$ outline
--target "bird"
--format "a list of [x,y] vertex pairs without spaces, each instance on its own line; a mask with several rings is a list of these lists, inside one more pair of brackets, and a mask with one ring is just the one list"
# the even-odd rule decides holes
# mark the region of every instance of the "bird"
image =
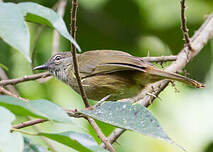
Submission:
[[[130,55],[130,54],[122,51],[114,50],[93,50],[91,51],[87,51],[81,54],[77,54],[78,66],[81,82],[85,90],[87,97],[90,99],[98,101],[105,97],[109,95],[110,96],[107,100],[115,101],[133,97],[139,94],[148,84],[156,82],[162,80],[166,79],[171,80],[176,80],[190,85],[199,88],[203,88],[205,85],[194,80],[176,73],[169,72],[159,69],[149,62],[143,60],[143,58]],[[71,52],[59,52],[52,56],[45,64],[36,67],[32,70],[47,70],[54,76],[61,80],[65,83],[73,88],[76,92],[80,93],[74,69],[72,54]]]

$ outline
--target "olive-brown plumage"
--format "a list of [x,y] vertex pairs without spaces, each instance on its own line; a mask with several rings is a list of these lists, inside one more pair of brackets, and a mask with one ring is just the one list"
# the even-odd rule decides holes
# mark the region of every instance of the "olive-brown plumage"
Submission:
[[[86,93],[89,98],[95,100],[99,100],[108,95],[111,95],[109,100],[118,100],[132,97],[138,94],[147,84],[155,82],[163,79],[167,79],[180,81],[191,85],[199,88],[204,87],[204,85],[196,81],[178,74],[174,73],[167,72],[159,69],[155,67],[151,64],[142,60],[141,58],[133,56],[127,53],[121,51],[109,50],[96,50],[92,51],[88,51],[82,54],[77,55],[79,66],[79,73]],[[57,53],[50,58],[46,64],[34,68],[35,70],[42,69],[49,69],[50,73],[57,77],[64,82],[69,85],[76,91],[79,93],[78,85],[75,77],[73,64],[72,59],[72,54],[69,52],[65,52],[61,53]]]

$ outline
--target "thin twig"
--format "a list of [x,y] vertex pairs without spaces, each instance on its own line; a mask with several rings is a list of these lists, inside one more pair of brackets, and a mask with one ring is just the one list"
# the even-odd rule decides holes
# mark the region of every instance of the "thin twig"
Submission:
[[[74,45],[74,44],[71,43],[72,51],[73,60],[73,64],[75,72],[76,79],[79,87],[82,98],[86,107],[90,107],[85,91],[81,83],[81,79],[79,74],[78,63],[76,53],[76,49]],[[78,4],[78,0],[74,0],[72,1],[71,16],[71,29],[70,33],[71,33],[74,39],[76,39],[76,29],[77,31],[76,24],[76,17]]]
[[19,99],[27,102],[30,101],[17,95],[12,93],[4,88],[0,86],[0,93],[3,94],[11,96]]
[[[4,70],[0,67],[0,79],[3,80],[8,80],[8,77]],[[10,85],[6,86],[7,89],[16,95],[18,95],[18,93],[14,86],[13,85]]]
[[102,141],[105,145],[106,148],[111,152],[115,152],[114,148],[112,146],[101,130],[93,119],[89,117],[87,117],[87,119],[92,126],[96,132],[98,136]]
[[27,81],[34,80],[41,78],[44,78],[50,76],[50,73],[48,72],[43,72],[43,73],[28,75],[21,78],[18,78],[6,80],[1,80],[0,82],[0,86],[4,86],[9,85],[9,84],[14,85],[18,83]]
[[106,96],[97,102],[93,107],[94,109],[98,107],[112,95],[110,94]]
[[20,129],[26,127],[35,125],[41,123],[48,121],[49,120],[39,119],[33,119],[35,120],[31,120],[24,122],[21,123],[13,126],[12,128]]
[[[90,107],[90,105],[87,98],[85,91],[81,83],[81,79],[79,73],[78,67],[78,63],[76,55],[76,49],[74,45],[72,44],[71,43],[73,59],[73,64],[75,72],[75,74],[78,84],[81,94],[83,100],[86,108]],[[107,139],[104,134],[103,134],[101,130],[92,118],[88,117],[88,119],[87,119],[93,128],[96,132],[99,137],[105,145],[107,150],[108,149],[111,152],[115,152],[114,148],[112,146],[107,140]],[[76,24],[76,19],[78,3],[78,0],[74,0],[72,1],[71,16],[71,26],[70,24],[71,30],[70,34],[71,33],[74,39],[76,39],[76,29],[77,31]]]
[[[38,124],[49,121],[50,120],[42,119],[33,119],[35,120],[31,120],[23,122],[13,126],[12,128],[20,129],[23,128],[36,125],[37,124]],[[65,109],[67,110],[65,110],[70,117],[79,118],[83,118],[87,119],[87,116],[78,112],[77,110]],[[26,98],[25,100],[27,100]]]
[[[31,120],[24,122],[18,124],[13,126],[12,128],[20,129],[23,128],[36,125],[37,124],[38,124],[49,121],[50,120],[42,119],[33,119],[35,120]],[[70,117],[79,118],[83,118],[87,119],[88,116],[87,116],[83,114],[78,112],[78,110],[65,109],[65,110]],[[27,100],[26,98],[25,100]]]
[[173,55],[169,56],[161,56],[157,57],[159,56],[155,57],[141,57],[142,60],[149,62],[162,62],[171,61],[175,61],[177,58],[177,56]]
[[185,0],[180,0],[181,6],[181,27],[183,34],[185,42],[185,44],[191,52],[192,50],[193,52],[193,48],[192,48],[188,32],[188,29],[186,24],[185,11],[186,7],[185,4]]
[[[177,58],[177,60],[173,62],[170,66],[166,68],[166,71],[173,72],[175,72],[184,68],[189,61],[190,60],[199,53],[211,37],[213,37],[213,12],[206,20],[199,29],[194,35],[191,40],[192,40],[191,43],[194,49],[194,51],[192,51],[187,47],[189,46],[184,46],[184,47],[178,55]],[[138,102],[139,103],[147,107],[150,105],[155,98],[155,97],[147,95],[145,95],[149,92],[153,92],[153,87],[154,89],[155,93],[155,96],[158,96],[166,87],[169,83],[171,81],[166,80],[162,80],[153,84],[151,84],[145,88],[137,98],[134,98],[134,100],[136,100],[143,99]],[[125,131],[125,129],[121,129],[117,128],[109,135],[108,139],[110,142],[111,143],[115,142],[117,138],[121,136]],[[141,99],[140,97],[141,95]]]
[[[53,33],[53,40],[52,51],[52,55],[57,53],[59,49],[60,39],[60,33],[59,35],[58,31],[54,30]],[[68,0],[59,0],[57,10],[57,12],[59,15],[60,16],[63,18],[64,14],[67,1]]]
[[[117,128],[108,136],[108,140],[110,143],[114,143],[120,136],[122,134],[127,130],[125,129]],[[103,147],[103,144],[102,145]]]

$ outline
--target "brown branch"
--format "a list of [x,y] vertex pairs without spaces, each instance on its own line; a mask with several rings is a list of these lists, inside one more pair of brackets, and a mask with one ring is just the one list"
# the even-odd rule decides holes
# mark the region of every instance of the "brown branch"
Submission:
[[21,123],[13,126],[12,128],[19,129],[30,126],[34,125],[48,121],[49,120],[39,119],[33,119],[35,120],[31,120],[24,122]]
[[[77,81],[80,91],[82,98],[86,107],[90,107],[85,91],[81,83],[81,79],[79,74],[78,63],[76,53],[76,49],[74,45],[74,44],[71,43],[72,51],[73,63],[75,74]],[[76,17],[78,4],[78,0],[74,0],[72,1],[71,16],[71,26],[70,24],[71,29],[70,33],[72,34],[74,40],[75,38],[76,40],[76,29],[77,31],[76,24]]]
[[[53,41],[52,50],[52,54],[56,54],[57,53],[59,49],[60,39],[60,35],[58,31],[54,30],[53,33]],[[59,0],[57,10],[57,12],[59,15],[60,16],[63,18],[64,14],[67,1],[68,0]]]
[[[189,46],[184,46],[184,47],[178,55],[177,58],[177,60],[173,62],[170,66],[166,68],[166,71],[173,72],[179,71],[180,70],[184,68],[189,61],[190,60],[200,52],[201,50],[211,37],[213,37],[213,12],[206,20],[199,29],[194,35],[191,40],[191,45],[192,45],[194,49],[193,50],[195,51],[191,51],[188,47]],[[152,101],[156,98],[147,94],[150,93],[150,92],[156,96],[157,96],[166,88],[170,81],[166,80],[163,80],[150,85],[145,88],[138,97],[137,97],[132,100],[138,101],[136,100],[143,99],[137,102],[147,107],[152,104]],[[110,135],[108,138],[109,142],[112,143],[116,141],[116,139],[120,137],[125,131],[125,129],[122,129],[116,128]]]
[[[75,74],[80,91],[82,98],[84,102],[86,108],[90,107],[90,105],[84,89],[81,83],[81,79],[79,74],[78,65],[78,61],[76,55],[76,49],[74,45],[72,43],[71,45],[72,49],[73,63]],[[112,146],[107,140],[107,139],[101,130],[93,119],[89,117],[86,118],[96,132],[98,136],[102,141],[105,145],[107,150],[108,149],[111,152],[115,152],[114,148]],[[78,3],[78,0],[74,0],[72,1],[71,16],[71,26],[70,24],[71,29],[70,33],[71,33],[74,39],[76,39],[76,29],[77,31],[76,24],[76,19]]]
[[171,55],[172,56],[167,56],[153,57],[141,57],[142,60],[149,62],[162,62],[171,61],[175,61],[177,58],[177,56]]
[[[125,129],[117,128],[108,136],[108,140],[110,143],[114,143],[120,136],[122,134],[127,130]],[[103,145],[102,144],[102,146],[103,146]]]
[[30,101],[17,95],[12,93],[4,88],[0,86],[0,93],[3,94],[11,96],[19,99],[27,102]]
[[111,152],[115,152],[115,151],[111,144],[105,136],[101,130],[93,119],[89,117],[87,117],[87,119],[93,128],[96,132],[98,136],[102,141],[105,145],[106,148]]
[[[31,120],[24,122],[18,124],[13,126],[12,128],[14,128],[19,129],[31,126],[41,123],[49,121],[50,120],[42,119],[33,119],[35,120]],[[65,110],[70,117],[79,118],[85,118],[85,120],[87,116],[78,112],[77,110],[73,110],[67,109]],[[25,100],[27,100],[26,98]]]
[[44,78],[50,76],[50,73],[48,72],[43,72],[43,73],[28,75],[21,78],[18,78],[6,80],[1,80],[0,82],[0,86],[4,86],[12,84],[10,85],[14,85],[18,83],[27,81],[34,80],[41,78]]
[[185,44],[191,52],[192,50],[193,52],[193,48],[192,48],[188,32],[188,29],[186,24],[185,11],[186,7],[185,4],[185,0],[180,0],[181,6],[181,27],[183,34],[185,42]]
[[[8,80],[7,74],[6,74],[4,70],[0,67],[0,79],[3,80]],[[16,95],[18,95],[18,93],[14,86],[13,85],[10,85],[6,86],[7,89]]]
[[93,107],[93,109],[97,108],[98,107],[110,97],[111,95],[110,94],[106,96],[97,102]]
[[[12,128],[20,129],[23,128],[31,126],[45,122],[49,121],[50,120],[42,119],[33,119],[35,120],[31,120],[24,122],[18,124],[13,126]],[[67,110],[65,110],[70,117],[79,118],[83,118],[87,119],[87,116],[78,112],[77,110],[65,109]],[[25,100],[27,101],[29,100],[25,99],[24,102]],[[23,101],[23,98],[22,99]]]

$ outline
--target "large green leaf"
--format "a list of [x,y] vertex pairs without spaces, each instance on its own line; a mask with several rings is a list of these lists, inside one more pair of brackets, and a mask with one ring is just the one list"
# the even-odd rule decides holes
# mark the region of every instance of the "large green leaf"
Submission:
[[28,29],[23,16],[20,11],[17,7],[17,5],[12,3],[4,3],[0,2],[0,37],[7,43],[18,50],[30,61],[31,61],[29,56],[30,42],[30,37]]
[[32,143],[32,141],[28,138],[24,137],[24,152],[48,152],[48,150],[47,149],[43,147]]
[[74,44],[76,48],[80,51],[81,51],[80,47],[79,46],[76,42],[70,35],[63,20],[56,12],[51,9],[40,5],[32,2],[25,2],[17,4],[23,15],[24,16],[26,16],[26,20],[32,22],[34,22],[49,25],[47,26],[53,27],[63,36]]
[[23,116],[30,116],[42,118],[50,120],[53,120],[61,122],[71,122],[71,119],[65,111],[57,105],[49,101],[45,100],[35,100],[28,102],[23,101],[19,99],[9,96],[0,96],[0,106],[4,106],[5,107],[15,114]]
[[80,152],[107,152],[106,150],[99,146],[91,136],[87,134],[81,133],[70,131],[66,132],[60,133],[39,133],[39,135],[44,136],[48,138],[56,141],[67,146],[79,151]]
[[12,121],[16,120],[15,119],[15,116],[8,110],[3,107],[0,107],[0,152],[23,152],[24,146],[23,142],[23,138],[21,134],[16,132],[17,133],[10,133],[11,125]]
[[130,104],[132,103],[124,102],[106,102],[106,103],[100,106],[93,110],[82,110],[81,112],[96,119],[115,126],[131,130],[136,131],[145,135],[154,137],[160,139],[161,139],[170,143],[174,142],[169,138],[161,127],[159,123],[156,118],[152,115],[150,111],[143,106],[139,105],[140,104],[132,105]]

